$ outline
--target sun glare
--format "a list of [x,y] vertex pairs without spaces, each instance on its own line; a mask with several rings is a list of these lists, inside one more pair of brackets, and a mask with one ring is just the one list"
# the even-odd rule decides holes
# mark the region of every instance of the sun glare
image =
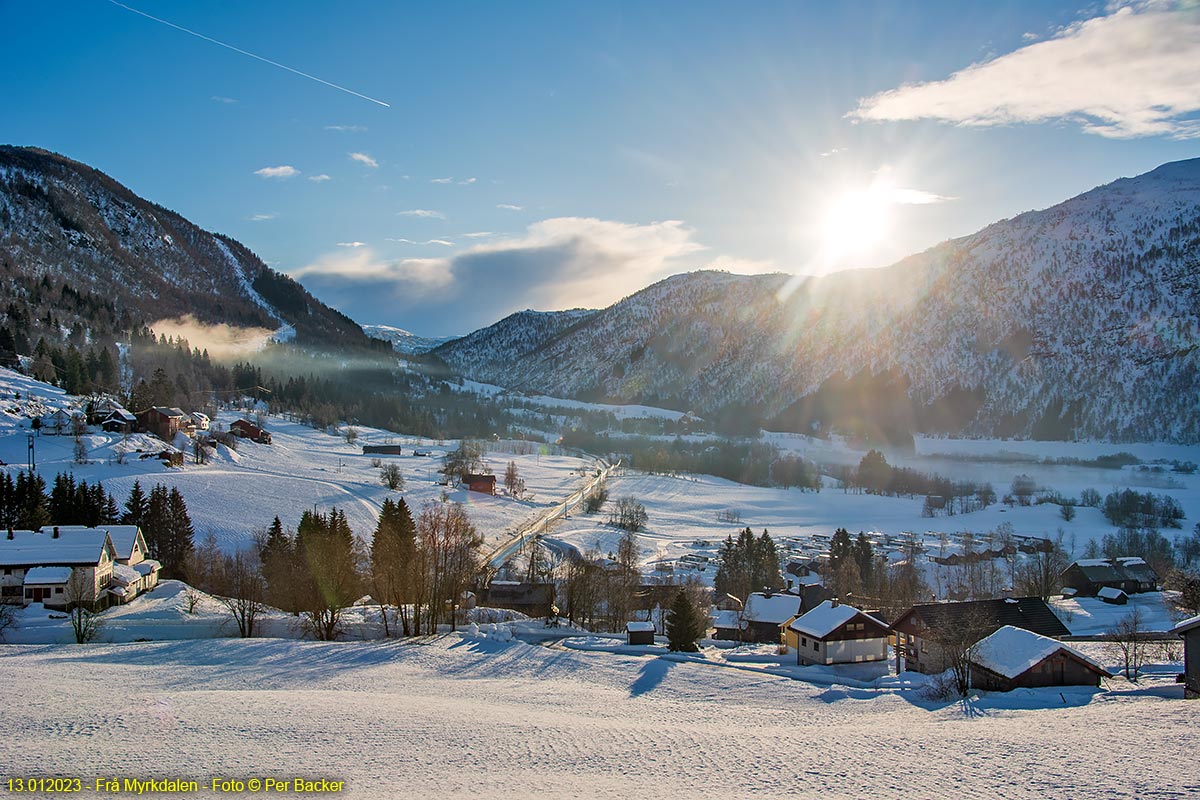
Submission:
[[894,202],[895,187],[888,181],[878,179],[866,188],[844,191],[827,206],[821,230],[824,248],[831,257],[839,257],[868,251],[885,238],[891,225],[891,207]]

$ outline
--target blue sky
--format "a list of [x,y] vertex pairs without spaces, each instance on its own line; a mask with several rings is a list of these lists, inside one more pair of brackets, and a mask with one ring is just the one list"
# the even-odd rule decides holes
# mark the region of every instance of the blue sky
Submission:
[[170,28],[104,0],[51,3],[0,0],[0,23],[10,32],[0,53],[5,92],[0,114],[0,141],[48,148],[99,168],[154,201],[236,239],[360,322],[392,324],[426,335],[465,333],[517,310],[604,306],[668,274],[710,266],[737,272],[815,272],[884,265],[943,240],[1166,162],[1200,155],[1200,12],[1195,4],[1146,1],[1086,7],[1046,2],[678,3],[484,3],[268,2],[127,0],[131,7],[389,104],[385,107]]

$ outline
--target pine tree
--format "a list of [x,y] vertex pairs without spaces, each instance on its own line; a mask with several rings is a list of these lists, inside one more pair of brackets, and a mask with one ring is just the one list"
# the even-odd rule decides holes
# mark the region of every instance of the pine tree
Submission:
[[193,548],[195,532],[183,497],[177,488],[173,487],[168,495],[168,514],[169,524],[164,567],[175,572],[183,571],[186,560]]
[[707,620],[703,618],[699,610],[686,590],[681,589],[677,593],[671,606],[666,626],[669,647],[670,651],[698,652],[697,642],[703,637],[707,629]]
[[128,499],[125,505],[125,511],[120,520],[122,524],[142,526],[147,510],[147,500],[139,481],[135,480]]

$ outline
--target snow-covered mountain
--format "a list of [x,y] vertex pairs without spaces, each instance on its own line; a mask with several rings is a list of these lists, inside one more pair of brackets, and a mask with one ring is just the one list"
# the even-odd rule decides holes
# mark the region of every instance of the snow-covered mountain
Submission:
[[437,338],[423,337],[400,328],[381,324],[367,324],[360,326],[369,337],[389,341],[396,352],[405,355],[415,355],[427,352],[458,337],[443,337]]
[[1138,177],[1115,181],[1045,210],[1029,212],[932,248],[885,269],[851,271],[804,280],[790,293],[787,277],[700,272],[670,277],[609,307],[562,325],[531,326],[519,315],[436,349],[433,353],[470,378],[558,396],[665,405],[711,414],[733,408],[758,416],[773,426],[795,430],[838,429],[891,440],[916,430],[994,436],[1200,442],[1200,159],[1171,163]]
[[[572,330],[598,312],[588,309],[574,309],[563,311],[541,312],[527,309],[510,315],[496,323],[433,349],[431,353],[467,375],[502,374],[504,363],[514,364],[531,355],[549,340]],[[504,381],[484,381],[504,385]]]
[[56,326],[91,328],[98,315],[124,319],[124,324],[140,325],[189,314],[202,322],[285,330],[303,345],[370,347],[371,342],[351,319],[318,301],[293,279],[272,270],[238,241],[199,228],[176,213],[145,200],[105,174],[71,159],[40,149],[0,145],[0,276],[5,279],[4,299],[28,301],[43,277],[65,282],[84,298],[76,308],[54,308]]

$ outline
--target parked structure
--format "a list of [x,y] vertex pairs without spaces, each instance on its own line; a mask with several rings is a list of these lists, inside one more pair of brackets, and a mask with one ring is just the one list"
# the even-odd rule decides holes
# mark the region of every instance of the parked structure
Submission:
[[973,601],[923,604],[911,607],[898,617],[890,628],[896,635],[898,658],[903,657],[905,669],[931,674],[939,673],[951,666],[942,642],[960,641],[967,632],[977,641],[1007,625],[1031,631],[1054,639],[1069,635],[1069,631],[1040,596]]
[[127,434],[135,432],[137,425],[137,417],[124,408],[118,408],[111,411],[100,420],[101,429],[106,432]]
[[1157,590],[1158,576],[1151,566],[1138,556],[1112,559],[1089,559],[1076,561],[1062,572],[1061,581],[1064,587],[1074,588],[1078,596],[1096,596],[1103,587],[1118,589],[1130,594]]
[[979,642],[970,656],[971,684],[976,688],[994,691],[1008,691],[1017,688],[1078,685],[1099,686],[1101,679],[1111,674],[1100,664],[1077,650],[1053,639],[1013,626],[1004,626]]
[[495,495],[496,491],[496,476],[493,474],[473,474],[465,473],[461,475],[461,482],[468,490],[491,495]]
[[271,444],[271,434],[258,426],[244,419],[238,419],[230,425],[230,433],[236,436],[247,439],[262,444]]
[[631,621],[626,623],[627,640],[627,644],[634,645],[650,645],[654,644],[655,627],[653,622],[645,621]]
[[1180,636],[1184,642],[1184,672],[1177,677],[1177,682],[1184,683],[1184,696],[1188,699],[1200,699],[1200,615],[1182,622],[1173,628],[1172,632]]
[[841,603],[835,598],[822,602],[814,608],[792,620],[785,629],[785,641],[790,651],[795,649],[798,665],[853,663],[887,660],[889,631],[888,626],[876,618],[854,607]]
[[1103,586],[1095,595],[1105,603],[1117,605],[1124,605],[1128,603],[1128,596],[1126,592],[1120,589],[1108,586]]

